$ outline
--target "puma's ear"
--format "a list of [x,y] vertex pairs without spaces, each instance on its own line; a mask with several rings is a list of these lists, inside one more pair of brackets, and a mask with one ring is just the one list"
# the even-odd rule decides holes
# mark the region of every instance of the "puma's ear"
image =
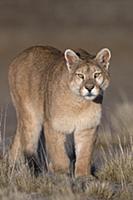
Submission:
[[79,58],[73,50],[69,49],[67,49],[66,51],[65,49],[64,57],[65,55],[66,64],[68,68],[69,72],[73,66],[74,65],[78,63],[80,59]]
[[107,70],[109,66],[109,62],[111,57],[111,53],[109,49],[108,48],[104,48],[98,52],[96,56],[96,60],[97,60],[99,64],[102,64]]

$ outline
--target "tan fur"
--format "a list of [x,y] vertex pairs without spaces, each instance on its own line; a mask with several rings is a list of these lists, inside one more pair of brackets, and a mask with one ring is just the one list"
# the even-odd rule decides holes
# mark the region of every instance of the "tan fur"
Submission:
[[[75,50],[77,51],[66,50],[64,54],[60,51],[52,47],[35,46],[37,47],[32,47],[26,50],[16,57],[16,58],[12,63],[9,70],[9,79],[10,91],[17,115],[17,128],[16,133],[10,152],[10,158],[14,161],[20,158],[21,154],[24,153],[31,155],[37,155],[37,151],[38,141],[42,127],[44,128],[47,152],[50,157],[49,169],[52,171],[59,171],[68,172],[70,161],[67,155],[65,147],[66,137],[67,134],[74,133],[74,138],[76,158],[75,169],[75,176],[83,176],[90,173],[90,169],[91,157],[95,139],[97,126],[99,125],[101,117],[101,99],[104,91],[109,83],[109,74],[106,67],[110,58],[109,55],[109,50],[105,49],[102,53],[97,54],[97,56],[92,56],[82,49]],[[99,78],[94,78],[95,74],[100,71]],[[89,90],[94,93],[94,97],[91,93],[89,97]],[[85,76],[83,81],[83,75]],[[103,81],[99,84],[97,83]]]

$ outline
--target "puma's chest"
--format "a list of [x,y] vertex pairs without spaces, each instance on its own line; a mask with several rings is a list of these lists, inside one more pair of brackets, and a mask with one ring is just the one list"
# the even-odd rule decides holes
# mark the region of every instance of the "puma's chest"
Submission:
[[74,130],[79,131],[84,129],[88,129],[97,127],[99,125],[101,117],[101,105],[98,105],[94,106],[89,106],[88,108],[79,110],[78,112],[70,110],[70,108],[65,109],[61,109],[57,111],[53,117],[52,121],[52,125],[55,130],[65,133],[70,133],[74,131]]

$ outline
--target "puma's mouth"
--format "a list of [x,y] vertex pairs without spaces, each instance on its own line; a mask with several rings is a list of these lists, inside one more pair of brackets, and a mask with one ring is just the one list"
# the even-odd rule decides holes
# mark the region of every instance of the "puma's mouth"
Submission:
[[103,100],[103,92],[101,89],[100,91],[94,94],[93,92],[88,92],[88,94],[84,95],[84,98],[87,100],[91,100],[94,101],[92,100],[96,101],[94,100],[102,102],[101,101],[102,98]]
[[93,94],[94,93],[89,92],[86,96],[90,97],[93,96],[97,96]]
[[98,90],[95,88],[94,88],[90,91],[85,88],[83,88],[81,92],[81,94],[85,99],[90,100],[94,100],[99,94],[99,90]]

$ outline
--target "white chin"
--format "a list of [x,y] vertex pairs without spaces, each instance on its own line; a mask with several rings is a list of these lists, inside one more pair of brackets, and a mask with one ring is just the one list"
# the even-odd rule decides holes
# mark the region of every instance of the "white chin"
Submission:
[[85,96],[83,97],[87,100],[93,100],[97,97],[95,96],[91,95],[93,96]]

